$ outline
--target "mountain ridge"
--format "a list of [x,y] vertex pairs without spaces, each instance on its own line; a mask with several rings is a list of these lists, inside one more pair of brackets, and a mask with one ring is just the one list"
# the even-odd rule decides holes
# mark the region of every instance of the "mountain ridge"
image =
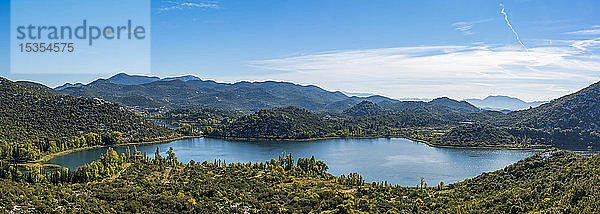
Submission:
[[547,103],[547,101],[540,101],[526,102],[518,98],[508,96],[500,95],[493,95],[485,97],[484,99],[465,99],[465,101],[470,103],[473,105],[478,107],[482,109],[502,111],[503,110],[507,110],[514,111],[526,109],[532,107],[530,108],[536,107],[544,103]]
[[[141,109],[148,108],[176,108],[196,105],[200,105],[228,110],[250,112],[259,110],[295,106],[317,112],[327,111],[332,112],[341,112],[362,102],[367,101],[377,104],[382,103],[381,107],[393,111],[399,111],[405,108],[396,106],[411,103],[421,107],[438,108],[461,113],[469,113],[480,112],[478,108],[466,102],[453,100],[449,98],[439,98],[428,102],[416,101],[401,101],[379,95],[373,95],[366,97],[348,96],[338,91],[329,91],[314,85],[302,85],[290,82],[270,81],[254,82],[244,81],[233,83],[220,83],[210,80],[205,80],[192,76],[165,78],[151,78],[152,82],[146,83],[142,82],[150,79],[137,76],[129,76],[125,74],[119,74],[107,79],[99,79],[87,85],[80,87],[68,87],[58,91],[65,94],[84,97],[98,97],[132,107]],[[128,77],[133,79],[127,82]]]

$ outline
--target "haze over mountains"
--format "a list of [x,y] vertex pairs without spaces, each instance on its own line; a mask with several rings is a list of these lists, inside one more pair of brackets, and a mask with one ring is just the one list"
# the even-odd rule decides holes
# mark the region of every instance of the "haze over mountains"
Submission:
[[544,101],[526,102],[521,100],[517,98],[506,96],[496,95],[498,96],[489,96],[483,99],[466,99],[466,101],[480,108],[488,110],[495,110],[500,111],[507,110],[514,111],[526,109],[533,107],[535,107],[548,102]]

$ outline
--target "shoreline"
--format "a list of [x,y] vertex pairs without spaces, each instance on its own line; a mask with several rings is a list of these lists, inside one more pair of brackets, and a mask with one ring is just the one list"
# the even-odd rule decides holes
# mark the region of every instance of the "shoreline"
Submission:
[[218,139],[234,141],[249,141],[258,142],[262,141],[265,142],[275,141],[294,142],[300,142],[319,141],[323,140],[346,139],[371,139],[384,138],[388,139],[393,138],[402,138],[425,144],[432,147],[439,148],[469,149],[487,149],[510,150],[525,150],[546,149],[554,147],[550,145],[534,145],[530,147],[499,146],[467,146],[445,145],[434,144],[428,141],[404,136],[398,136],[379,136],[357,137],[325,137],[317,138],[295,139],[289,139],[267,138],[249,138],[231,137],[209,136],[202,136],[205,138]]
[[317,138],[295,139],[258,138],[246,138],[230,137],[208,136],[196,135],[198,136],[182,136],[171,138],[150,141],[122,143],[111,145],[100,145],[78,148],[71,149],[52,154],[46,155],[37,160],[18,164],[21,165],[37,165],[57,167],[63,167],[59,165],[45,163],[57,157],[63,156],[72,153],[91,149],[124,146],[128,146],[160,144],[167,143],[174,141],[187,139],[202,138],[217,139],[235,141],[269,142],[272,141],[295,142],[303,142],[342,139],[371,139],[384,138],[388,139],[395,138],[401,138],[406,139],[420,143],[423,143],[429,146],[437,148],[462,149],[484,149],[507,150],[531,150],[552,148],[552,146],[538,145],[530,147],[493,146],[465,146],[445,145],[433,144],[430,142],[425,140],[412,138],[404,136],[385,136],[351,137],[327,137]]
[[[152,141],[134,142],[123,143],[111,145],[100,145],[84,147],[65,150],[60,152],[46,155],[36,160],[22,163],[18,165],[33,165],[38,164],[45,165],[48,163],[45,163],[57,157],[66,155],[72,153],[91,149],[100,148],[114,147],[118,146],[141,145],[147,145],[167,143],[173,141],[204,137],[202,136],[181,136],[177,137],[162,139],[157,139]],[[50,165],[56,165],[54,164],[47,164]]]

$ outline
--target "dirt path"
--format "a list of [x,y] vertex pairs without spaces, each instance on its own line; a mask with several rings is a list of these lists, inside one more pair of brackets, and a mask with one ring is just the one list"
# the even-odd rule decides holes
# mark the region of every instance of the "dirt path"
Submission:
[[109,181],[107,182],[112,182],[112,181],[120,176],[122,172],[123,172],[129,167],[133,164],[129,163],[126,163],[123,168],[123,169],[118,172],[114,175],[109,178],[105,178],[102,182]]

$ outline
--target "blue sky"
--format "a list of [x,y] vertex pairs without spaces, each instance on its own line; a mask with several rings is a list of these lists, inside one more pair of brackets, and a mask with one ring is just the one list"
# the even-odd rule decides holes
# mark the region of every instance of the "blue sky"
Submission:
[[[317,85],[329,90],[380,94],[392,97],[432,97],[447,96],[459,99],[501,94],[513,96],[528,100],[546,100],[570,93],[600,80],[600,59],[598,55],[600,41],[600,1],[542,1],[524,0],[502,1],[417,1],[315,0],[295,1],[266,0],[258,1],[152,0],[151,74],[164,77],[188,74],[224,82],[278,80]],[[8,65],[9,16],[10,4],[2,0],[0,23],[2,34],[0,41],[2,65],[0,75],[13,79],[28,79],[54,86],[67,82],[89,82],[98,77],[107,77],[120,71],[108,71],[98,74],[11,74]],[[504,18],[503,7],[510,23]],[[519,37],[523,47],[516,38],[515,32]]]

